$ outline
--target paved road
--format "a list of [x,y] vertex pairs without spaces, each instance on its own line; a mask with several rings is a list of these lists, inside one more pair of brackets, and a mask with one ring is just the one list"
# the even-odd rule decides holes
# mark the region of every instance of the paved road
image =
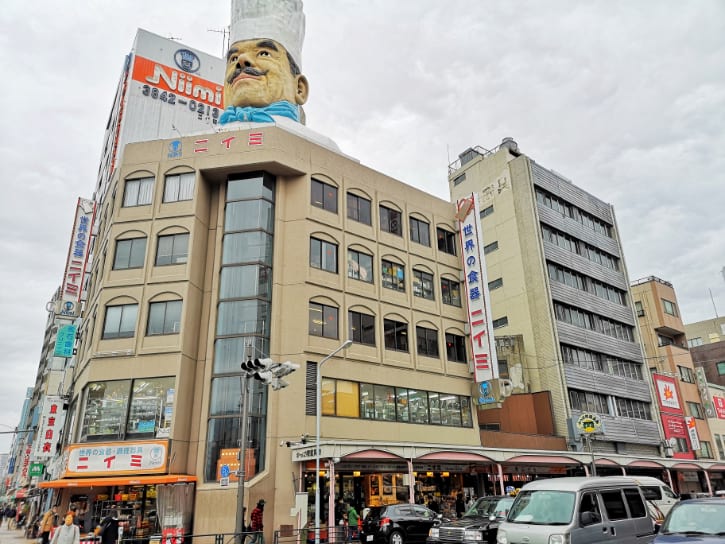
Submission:
[[35,544],[35,540],[31,539],[29,540],[25,538],[24,533],[24,529],[10,530],[7,529],[7,522],[8,521],[4,520],[0,529],[0,544],[18,544],[22,543],[31,544]]

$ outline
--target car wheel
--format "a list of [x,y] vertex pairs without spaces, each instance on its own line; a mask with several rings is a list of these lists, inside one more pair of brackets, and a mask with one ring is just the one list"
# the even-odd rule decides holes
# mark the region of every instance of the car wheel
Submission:
[[389,539],[389,544],[404,544],[404,539],[402,534],[398,531],[393,531],[390,536]]

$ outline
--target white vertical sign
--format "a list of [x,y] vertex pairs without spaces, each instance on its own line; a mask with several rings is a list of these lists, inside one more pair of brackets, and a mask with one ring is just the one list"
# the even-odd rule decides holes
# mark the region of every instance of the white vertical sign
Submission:
[[46,396],[43,402],[43,406],[38,429],[38,433],[35,440],[35,445],[34,458],[39,459],[45,459],[57,456],[56,448],[60,438],[62,429],[65,421],[65,411],[63,408],[63,399],[58,396]]
[[696,425],[694,417],[689,416],[685,417],[685,421],[691,444],[693,451],[700,450],[700,445],[699,438],[697,432]]
[[483,248],[484,246],[480,218],[480,209],[477,192],[458,200],[456,218],[460,224],[461,255],[464,274],[464,281],[468,312],[468,318],[474,365],[474,382],[479,383],[498,378],[498,365],[494,338],[492,333],[490,299]]

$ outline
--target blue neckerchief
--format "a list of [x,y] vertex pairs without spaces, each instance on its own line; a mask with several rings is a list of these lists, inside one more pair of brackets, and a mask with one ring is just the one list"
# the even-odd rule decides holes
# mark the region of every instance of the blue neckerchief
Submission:
[[219,124],[225,124],[237,121],[254,122],[273,122],[272,116],[280,116],[289,118],[295,121],[300,122],[298,106],[294,105],[288,101],[279,101],[262,108],[250,107],[238,107],[230,106],[225,109],[219,120]]

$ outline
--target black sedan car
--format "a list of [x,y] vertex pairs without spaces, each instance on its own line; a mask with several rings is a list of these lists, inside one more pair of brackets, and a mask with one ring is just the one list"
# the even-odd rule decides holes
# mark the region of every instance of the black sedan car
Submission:
[[464,543],[486,543],[495,544],[499,524],[506,516],[514,501],[514,497],[506,496],[488,496],[479,498],[460,519],[444,522],[437,526],[431,528],[427,542],[431,544]]
[[422,505],[406,503],[372,507],[364,518],[360,535],[360,544],[421,544],[425,543],[430,529],[440,522],[440,516],[428,508]]

